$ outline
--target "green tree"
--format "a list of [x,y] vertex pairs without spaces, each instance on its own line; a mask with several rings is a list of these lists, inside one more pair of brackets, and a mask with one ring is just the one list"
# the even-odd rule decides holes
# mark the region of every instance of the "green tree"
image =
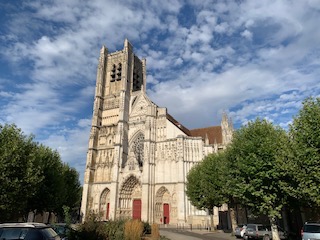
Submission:
[[[193,205],[199,209],[208,211],[211,217],[213,213],[213,206],[220,206],[223,204],[228,202],[228,198],[225,186],[226,178],[226,168],[224,154],[220,153],[218,154],[211,154],[207,156],[204,160],[193,167],[189,172],[187,176],[186,193],[190,201]],[[211,223],[212,225],[212,218]]]
[[81,196],[81,189],[78,172],[67,164],[63,164],[57,151],[54,151],[46,146],[40,145],[37,150],[37,158],[39,167],[41,170],[42,180],[37,189],[36,188],[36,193],[29,201],[28,207],[32,210],[54,212],[63,218],[64,212],[64,206],[69,208],[70,214],[74,214],[79,208]]
[[0,218],[0,222],[5,221],[16,221],[19,217],[26,216],[28,212],[37,210],[39,212],[45,211],[54,212],[63,215],[63,206],[65,205],[72,210],[80,204],[81,190],[78,174],[75,169],[71,168],[66,164],[63,164],[57,151],[55,151],[46,146],[40,145],[34,141],[33,137],[24,135],[21,130],[14,125],[0,125]]
[[36,189],[35,188],[36,193],[29,200],[28,206],[30,210],[36,210],[39,212],[45,211],[58,213],[62,213],[62,209],[63,201],[61,198],[63,191],[63,165],[60,159],[58,152],[54,151],[48,147],[41,145],[39,145],[36,152],[37,164],[41,172],[42,180]]
[[15,219],[23,214],[28,202],[28,198],[32,197],[35,193],[34,189],[37,189],[38,184],[43,180],[36,162],[35,149],[36,151],[37,146],[33,141],[33,137],[24,135],[21,130],[14,125],[0,125],[0,202],[0,222]]
[[228,166],[230,173],[230,177],[227,185],[231,194],[243,204],[249,207],[256,214],[264,214],[268,216],[273,230],[273,239],[278,240],[279,238],[276,222],[277,218],[281,217],[281,211],[287,200],[286,194],[284,194],[283,189],[287,180],[287,173],[282,170],[281,166],[286,163],[287,157],[289,153],[288,142],[288,138],[286,133],[283,129],[273,126],[269,121],[257,119],[253,122],[250,122],[238,130],[234,135],[233,141],[226,150],[226,156],[228,160]]
[[78,215],[81,202],[82,188],[79,180],[79,176],[78,172],[67,164],[63,164],[63,185],[64,185],[63,189],[63,193],[61,197],[63,206],[68,207],[69,209],[69,213],[74,217]]
[[201,163],[197,163],[199,164],[194,165],[188,173],[187,177],[186,192],[187,195],[192,204],[199,209],[207,209],[208,206],[206,204],[205,199],[203,195],[203,190],[201,187],[201,173],[202,175],[201,168]]
[[315,98],[309,97],[303,103],[302,109],[294,119],[289,131],[290,135],[290,139],[293,147],[294,158],[292,158],[287,167],[292,173],[292,178],[295,180],[291,182],[296,185],[292,187],[291,194],[298,199],[300,197],[303,202],[312,207],[320,207],[320,129],[320,98]]

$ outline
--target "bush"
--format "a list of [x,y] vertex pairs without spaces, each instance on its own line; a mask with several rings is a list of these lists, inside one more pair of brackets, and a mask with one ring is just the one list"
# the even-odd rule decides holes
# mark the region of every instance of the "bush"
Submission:
[[118,220],[116,221],[109,221],[105,223],[106,229],[105,228],[106,234],[106,239],[113,240],[122,240],[124,239],[124,235],[125,221],[123,220]]
[[84,223],[85,224],[80,225],[77,231],[71,231],[70,234],[69,239],[72,240],[85,240],[83,239],[90,240],[102,240],[106,239],[105,236],[103,229],[102,223],[90,220]]
[[137,220],[130,220],[125,223],[125,228],[124,232],[125,238],[123,239],[130,240],[140,240],[142,236],[144,228],[144,224],[141,221]]
[[152,224],[152,226],[147,222],[142,222],[138,220],[120,220],[104,222],[99,221],[99,217],[91,216],[84,223],[79,225],[77,229],[69,232],[68,239],[71,240],[124,240],[139,240],[145,235],[151,235],[152,239],[160,239],[159,228],[157,224]]
[[71,240],[123,240],[124,238],[124,221],[121,220],[117,221],[113,221],[103,222],[97,221],[94,219],[90,219],[81,225],[80,225],[77,231],[71,231],[68,239]]
[[158,239],[160,238],[159,225],[154,223],[153,223],[151,227],[151,238],[154,239]]
[[147,222],[142,222],[143,224],[143,232],[144,236],[146,234],[151,234],[151,227],[149,223]]

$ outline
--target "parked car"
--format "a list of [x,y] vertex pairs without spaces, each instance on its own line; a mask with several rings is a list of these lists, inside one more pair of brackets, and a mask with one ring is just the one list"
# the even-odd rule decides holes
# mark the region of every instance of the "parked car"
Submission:
[[320,239],[320,223],[316,223],[306,222],[303,227],[301,231],[301,236],[302,240],[316,239]]
[[68,224],[62,223],[57,223],[53,224],[48,225],[60,236],[61,240],[67,240],[69,230],[70,230],[68,226],[66,225]]
[[247,227],[246,224],[239,224],[235,229],[235,234],[236,238],[243,238],[245,232]]
[[39,223],[3,223],[5,224],[0,224],[0,239],[11,240],[21,239],[28,240],[61,240],[61,239],[57,233],[50,227],[45,224]]
[[72,231],[76,231],[77,230],[77,226],[76,224],[72,224],[68,225],[65,223],[55,223],[53,224],[49,224],[49,225],[61,238],[61,240],[68,240],[69,233]]
[[[272,234],[271,227],[270,225],[256,224],[247,224],[247,227],[243,237],[245,240],[252,239],[259,239],[268,240],[272,239]],[[278,227],[278,230],[280,239],[285,239],[287,238],[286,233],[282,228]]]

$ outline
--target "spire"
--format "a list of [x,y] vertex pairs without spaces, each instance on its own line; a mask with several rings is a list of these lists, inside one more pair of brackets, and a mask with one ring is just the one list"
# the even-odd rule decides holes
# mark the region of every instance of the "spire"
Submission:
[[124,49],[130,49],[132,52],[133,48],[133,47],[127,38],[126,38],[124,42]]
[[107,51],[107,49],[104,44],[101,48],[100,52],[100,56],[101,54],[105,54],[105,51]]
[[214,152],[217,153],[218,151],[218,144],[216,138],[214,140],[214,145],[213,143],[214,147]]
[[102,69],[104,67],[105,59],[105,58],[108,53],[108,50],[104,45],[101,47],[100,54],[98,68]]
[[231,142],[233,133],[233,126],[232,119],[228,117],[227,113],[224,110],[221,123],[222,133],[222,140],[224,144],[227,144]]
[[227,123],[228,123],[228,117],[226,111],[224,110],[222,114],[222,122]]
[[233,122],[231,116],[229,119],[229,126],[232,131],[233,129]]
[[205,141],[205,145],[209,145],[209,141],[208,134],[206,132]]
[[100,53],[100,61],[103,60],[104,57],[108,54],[108,50],[105,46],[104,44],[101,48]]

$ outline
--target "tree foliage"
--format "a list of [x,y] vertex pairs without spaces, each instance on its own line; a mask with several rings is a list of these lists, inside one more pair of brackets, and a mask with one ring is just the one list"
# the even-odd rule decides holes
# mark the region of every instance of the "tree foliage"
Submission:
[[320,98],[307,98],[303,103],[302,108],[294,119],[290,127],[290,134],[294,156],[288,165],[288,170],[292,172],[292,176],[296,185],[291,192],[296,198],[301,197],[304,202],[311,206],[320,207],[320,129]]
[[283,182],[286,178],[286,173],[281,170],[280,166],[285,164],[288,152],[288,138],[285,131],[280,128],[274,126],[265,120],[258,119],[253,122],[250,122],[235,133],[232,143],[227,149],[226,153],[230,171],[232,178],[229,179],[230,190],[233,196],[240,200],[244,205],[249,206],[254,213],[267,215],[271,220],[280,216],[281,210],[286,202],[286,196],[283,192]]
[[0,217],[0,221],[15,220],[33,210],[54,212],[59,214],[63,214],[62,206],[66,205],[71,208],[74,208],[76,204],[79,204],[80,198],[80,184],[78,178],[78,174],[75,169],[71,168],[67,165],[62,163],[58,152],[34,142],[33,137],[24,135],[21,130],[14,125],[0,125]]
[[13,125],[0,126],[0,200],[0,220],[15,217],[22,213],[27,204],[27,200],[34,194],[34,190],[42,180],[42,176],[40,174],[40,170],[37,165],[35,156],[36,146],[33,142],[33,137],[27,137],[18,129]]
[[[277,228],[274,221],[281,216],[282,207],[297,208],[307,205],[311,207],[320,208],[320,98],[308,98],[303,102],[303,106],[299,113],[293,120],[288,133],[284,130],[265,120],[257,119],[242,127],[234,133],[233,139],[223,154],[208,156],[200,163],[191,169],[187,177],[187,194],[192,204],[201,210],[221,205],[228,196],[239,203],[250,208],[251,212],[257,215],[263,214],[268,216],[272,225],[274,239],[278,239]],[[215,195],[220,195],[220,199]]]
[[79,174],[75,169],[70,167],[68,164],[64,164],[62,174],[63,172],[63,184],[62,203],[60,203],[64,206],[68,206],[70,209],[70,213],[73,214],[77,211],[80,206],[81,202],[82,189],[81,185],[79,181]]
[[228,183],[230,193],[244,205],[249,207],[252,212],[256,215],[264,214],[268,216],[272,227],[272,238],[276,240],[280,239],[276,222],[277,218],[281,218],[281,212],[283,208],[287,203],[287,197],[286,190],[288,178],[288,174],[282,167],[287,161],[290,152],[288,136],[284,130],[265,120],[256,119],[254,122],[250,122],[238,130],[235,134],[232,142],[226,151],[226,157],[228,160],[228,168],[230,172],[229,185]]
[[199,209],[208,210],[211,214],[214,206],[220,206],[227,202],[228,198],[227,198],[225,185],[226,173],[225,163],[223,154],[212,154],[207,156],[204,160],[193,167],[189,172],[187,176],[186,193],[191,203]]
[[43,177],[42,180],[36,189],[35,188],[36,193],[33,197],[29,199],[29,203],[28,206],[31,210],[35,209],[38,211],[48,211],[57,212],[61,206],[61,194],[63,185],[63,181],[62,174],[63,166],[59,155],[56,151],[52,151],[50,148],[40,145],[36,152],[37,159],[37,163]]

